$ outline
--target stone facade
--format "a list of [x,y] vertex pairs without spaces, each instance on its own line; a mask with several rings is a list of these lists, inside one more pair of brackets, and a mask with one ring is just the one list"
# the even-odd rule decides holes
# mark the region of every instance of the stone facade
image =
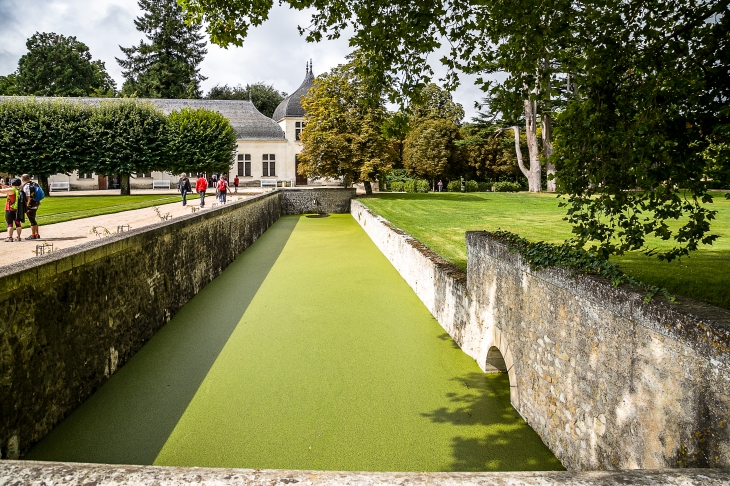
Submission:
[[575,278],[560,269],[534,271],[501,243],[480,232],[467,232],[468,276],[435,255],[416,241],[354,200],[351,212],[454,340],[485,370],[509,372],[512,404],[569,470],[695,467],[730,467],[730,312],[684,299],[680,306],[657,299],[645,304],[642,293],[624,286],[617,289],[602,279],[591,277]]
[[328,213],[346,213],[350,211],[350,200],[356,196],[356,188],[321,188],[310,188],[280,189],[279,191],[283,194],[282,205],[282,213],[287,214]]

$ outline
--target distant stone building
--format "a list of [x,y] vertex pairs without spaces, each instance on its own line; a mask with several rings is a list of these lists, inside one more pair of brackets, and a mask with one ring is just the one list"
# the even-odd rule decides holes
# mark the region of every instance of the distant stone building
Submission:
[[[184,108],[203,108],[216,111],[227,118],[237,133],[237,151],[228,174],[230,182],[237,175],[242,185],[260,186],[262,181],[277,181],[279,186],[306,185],[311,182],[317,183],[297,174],[298,155],[302,150],[300,136],[304,123],[304,111],[301,104],[301,98],[313,84],[314,78],[311,66],[308,62],[305,78],[299,88],[281,102],[274,112],[273,119],[267,117],[258,111],[251,101],[184,99],[145,99],[140,101],[151,102],[166,115]],[[116,187],[119,178],[74,172],[70,174],[57,174],[49,177],[49,182],[66,182],[74,190],[104,189]],[[171,188],[177,184],[180,175],[161,172],[133,174],[130,180],[131,188],[153,188],[153,181],[169,181]],[[87,98],[72,98],[73,101],[92,104],[122,99]],[[8,97],[0,97],[0,101]]]

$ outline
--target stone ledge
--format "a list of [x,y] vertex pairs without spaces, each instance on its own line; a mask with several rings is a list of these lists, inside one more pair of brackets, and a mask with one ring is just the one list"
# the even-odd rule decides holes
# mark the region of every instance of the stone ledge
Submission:
[[709,486],[730,484],[730,469],[635,470],[631,471],[596,472],[506,472],[484,473],[423,473],[309,471],[139,466],[21,461],[0,461],[0,485],[9,486],[35,484],[93,485],[145,485],[166,486],[194,484],[199,485],[219,485],[272,486],[293,484],[327,486],[425,485],[540,486],[556,485],[573,486],[617,486],[626,484],[648,486],[658,485]]
[[730,311],[685,297],[677,296],[677,303],[667,302],[661,295],[657,295],[649,302],[644,302],[646,291],[628,284],[615,287],[604,277],[593,275],[573,275],[570,271],[560,268],[532,269],[517,252],[511,251],[506,244],[483,231],[468,231],[466,234],[467,246],[470,250],[479,249],[491,257],[510,264],[512,272],[527,273],[552,285],[566,290],[615,314],[682,343],[691,344],[698,353],[706,358],[715,360],[726,370],[730,368]]

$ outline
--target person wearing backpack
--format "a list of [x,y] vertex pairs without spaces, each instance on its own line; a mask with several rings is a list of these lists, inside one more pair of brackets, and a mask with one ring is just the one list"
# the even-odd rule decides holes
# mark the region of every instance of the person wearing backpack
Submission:
[[[21,179],[13,179],[9,187],[2,183],[3,189],[0,189],[0,194],[6,194],[5,219],[7,224],[8,236],[5,240],[5,242],[21,241],[22,222],[24,222],[24,194],[20,189],[21,183]],[[14,228],[14,224],[18,236],[16,240],[13,239]]]
[[217,188],[219,195],[219,201],[224,204],[226,203],[226,196],[230,191],[230,189],[226,179],[225,175],[220,178]]
[[41,187],[36,183],[31,181],[31,177],[27,174],[21,175],[22,189],[21,189],[25,196],[25,210],[31,225],[31,236],[27,237],[26,240],[40,239],[38,224],[36,220],[36,215],[41,201],[45,196],[45,194]]

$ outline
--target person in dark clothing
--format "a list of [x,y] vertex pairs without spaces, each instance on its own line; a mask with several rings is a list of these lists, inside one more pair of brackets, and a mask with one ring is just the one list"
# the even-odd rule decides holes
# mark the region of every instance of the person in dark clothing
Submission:
[[189,179],[187,177],[186,173],[182,173],[179,181],[178,182],[178,189],[181,193],[182,197],[182,206],[186,206],[187,202],[186,198],[187,194],[192,191]]

